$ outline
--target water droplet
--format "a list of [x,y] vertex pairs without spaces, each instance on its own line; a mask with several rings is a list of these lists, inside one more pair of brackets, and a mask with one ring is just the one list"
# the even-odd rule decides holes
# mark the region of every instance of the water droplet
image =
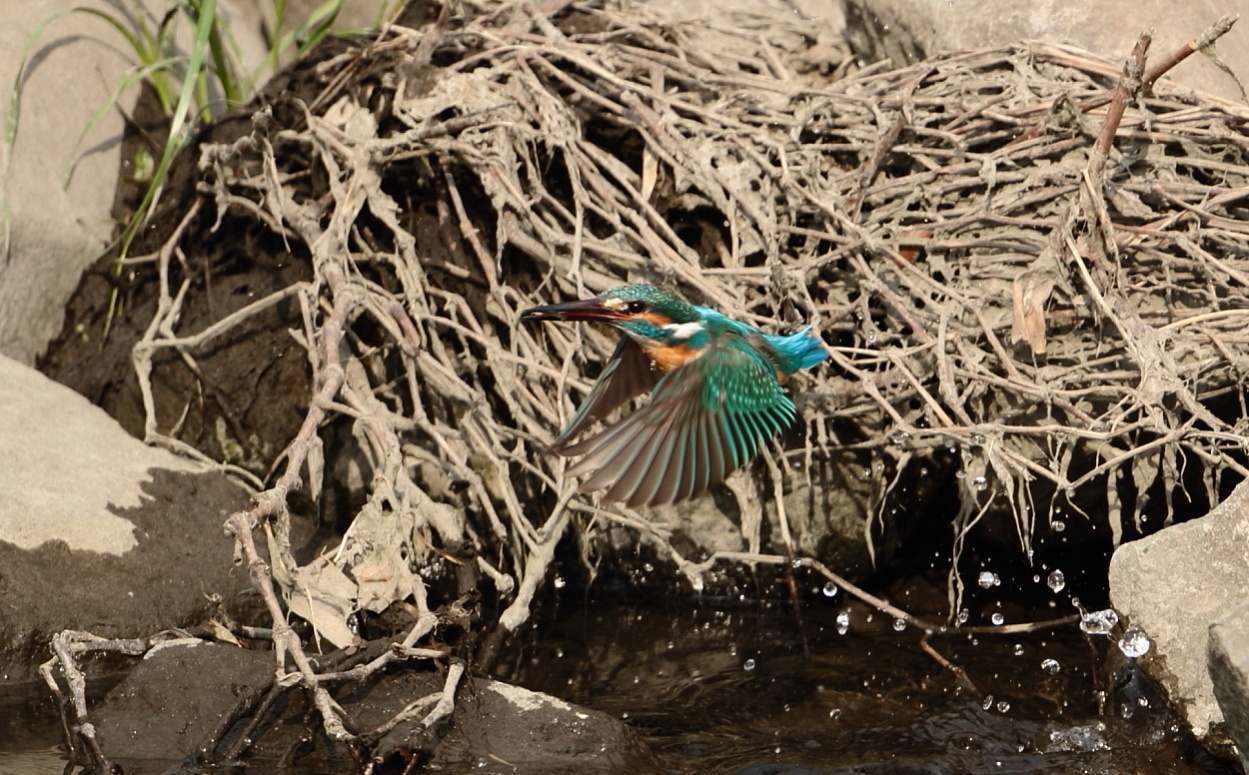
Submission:
[[1107,751],[1111,749],[1110,744],[1106,741],[1104,733],[1106,728],[1102,721],[1091,724],[1072,727],[1066,730],[1054,730],[1050,733],[1051,751],[1089,752],[1098,751]]
[[1076,488],[1072,487],[1068,487],[1065,491],[1066,496],[1069,500],[1074,499],[1076,492]]
[[989,694],[984,699],[982,703],[982,709],[987,711],[992,707],[994,699],[993,695]]
[[556,589],[561,589],[565,587],[567,582],[562,576],[556,575],[553,580],[553,584]]
[[729,643],[729,652],[730,656],[736,656],[738,652],[738,644],[734,643]]
[[1061,668],[1060,663],[1056,660],[1052,658],[1046,658],[1041,663],[1041,667],[1044,672],[1052,675],[1058,673]]
[[753,658],[751,659],[747,659],[743,664],[743,670],[748,672],[754,670],[756,666],[756,662]]
[[986,477],[982,476],[977,476],[972,480],[972,484],[976,491],[981,492],[985,491],[988,485]]
[[966,609],[961,609],[958,613],[956,617],[956,623],[959,625],[965,624],[969,618],[969,611]]
[[1015,644],[1013,651],[1015,656],[1023,656],[1025,652],[1025,647],[1021,644]]
[[982,588],[987,589],[1000,585],[1000,577],[995,573],[988,571],[982,571],[978,577],[978,583]]
[[966,478],[966,472],[961,469],[955,472],[955,478],[961,480]]
[[825,597],[834,597],[838,594],[839,590],[838,586],[834,582],[830,581],[823,586],[822,591]]
[[693,578],[692,585],[694,592],[701,594],[704,590],[704,582],[701,576]]
[[1002,700],[997,703],[995,707],[998,712],[1003,714],[1009,711],[1011,707],[1009,701]]
[[982,433],[974,432],[969,435],[969,441],[972,446],[982,446],[985,444],[986,438]]
[[1081,611],[1081,617],[1080,628],[1084,633],[1092,635],[1109,635],[1118,622],[1118,614],[1112,609],[1105,609],[1093,612]]
[[999,626],[1004,623],[1005,619],[1003,614],[999,612],[996,612],[991,615],[990,620],[994,626]]
[[1128,658],[1137,658],[1147,654],[1152,644],[1148,637],[1139,626],[1132,624],[1127,629],[1118,644],[1120,651]]
[[829,711],[829,718],[835,719],[839,718],[842,712],[840,708],[834,708]]
[[843,635],[848,631],[850,624],[850,615],[848,611],[843,610],[837,614],[836,621],[838,634]]
[[1061,570],[1055,569],[1048,574],[1047,580],[1047,584],[1052,591],[1058,592],[1065,588],[1065,576]]
[[654,571],[654,567],[651,563],[647,562],[648,563],[644,563],[643,568],[647,573]]
[[901,446],[906,444],[910,438],[910,434],[902,429],[896,429],[890,435],[890,439],[893,444]]
[[894,620],[893,625],[894,631],[900,632],[905,630],[907,626],[907,622],[903,619],[899,618]]
[[1054,532],[1059,533],[1064,532],[1066,527],[1065,522],[1058,520],[1053,520],[1051,523],[1051,528]]

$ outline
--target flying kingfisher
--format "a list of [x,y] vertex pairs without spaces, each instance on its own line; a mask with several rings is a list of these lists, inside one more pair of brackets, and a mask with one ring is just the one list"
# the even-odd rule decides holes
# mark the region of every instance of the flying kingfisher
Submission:
[[[780,385],[789,374],[814,366],[828,356],[820,340],[806,328],[791,335],[770,335],[706,307],[696,306],[651,285],[624,285],[595,298],[532,308],[522,312],[521,320],[567,320],[605,323],[623,334],[603,372],[563,432],[554,441],[550,450],[565,456],[585,455],[567,470],[566,476],[588,475],[579,488],[583,493],[608,488],[604,497],[631,506],[665,504],[695,496],[753,458],[762,443],[792,423],[797,410]],[[625,402],[649,389],[651,399],[645,407],[575,444],[572,438]]]

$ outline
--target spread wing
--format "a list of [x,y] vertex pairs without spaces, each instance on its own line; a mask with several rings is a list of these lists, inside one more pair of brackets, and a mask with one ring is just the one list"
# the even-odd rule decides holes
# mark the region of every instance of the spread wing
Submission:
[[623,335],[602,373],[564,431],[555,439],[551,446],[552,451],[566,455],[571,454],[566,451],[571,439],[593,423],[602,419],[626,401],[654,388],[660,376],[652,367],[639,345],[627,336]]
[[562,448],[562,455],[586,455],[569,468],[567,476],[589,475],[579,487],[584,493],[608,487],[604,497],[634,506],[663,504],[688,498],[723,480],[727,474],[753,457],[763,442],[793,422],[796,410],[779,385],[773,365],[742,337],[730,336],[660,379],[647,406],[588,439]]

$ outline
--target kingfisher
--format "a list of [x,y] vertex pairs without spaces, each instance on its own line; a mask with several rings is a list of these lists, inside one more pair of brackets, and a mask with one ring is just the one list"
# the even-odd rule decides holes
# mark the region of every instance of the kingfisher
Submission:
[[[606,324],[623,334],[601,374],[570,421],[549,448],[558,455],[583,457],[567,469],[565,477],[586,477],[579,486],[581,493],[607,489],[603,498],[632,506],[668,504],[699,494],[754,457],[762,443],[793,423],[797,409],[780,386],[791,373],[815,366],[828,356],[821,340],[807,327],[790,335],[770,335],[706,307],[694,305],[652,285],[634,284],[614,288],[594,298],[525,309],[520,320],[584,321]],[[648,391],[651,397],[644,407],[579,442],[573,438],[629,400]]]

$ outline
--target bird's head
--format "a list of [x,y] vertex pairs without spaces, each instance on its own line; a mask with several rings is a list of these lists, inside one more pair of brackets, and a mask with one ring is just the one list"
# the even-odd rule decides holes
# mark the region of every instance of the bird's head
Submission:
[[604,323],[619,329],[639,342],[666,345],[686,344],[705,332],[702,316],[697,308],[672,294],[650,285],[633,284],[614,288],[595,298],[532,308],[522,313],[521,320],[566,320]]

